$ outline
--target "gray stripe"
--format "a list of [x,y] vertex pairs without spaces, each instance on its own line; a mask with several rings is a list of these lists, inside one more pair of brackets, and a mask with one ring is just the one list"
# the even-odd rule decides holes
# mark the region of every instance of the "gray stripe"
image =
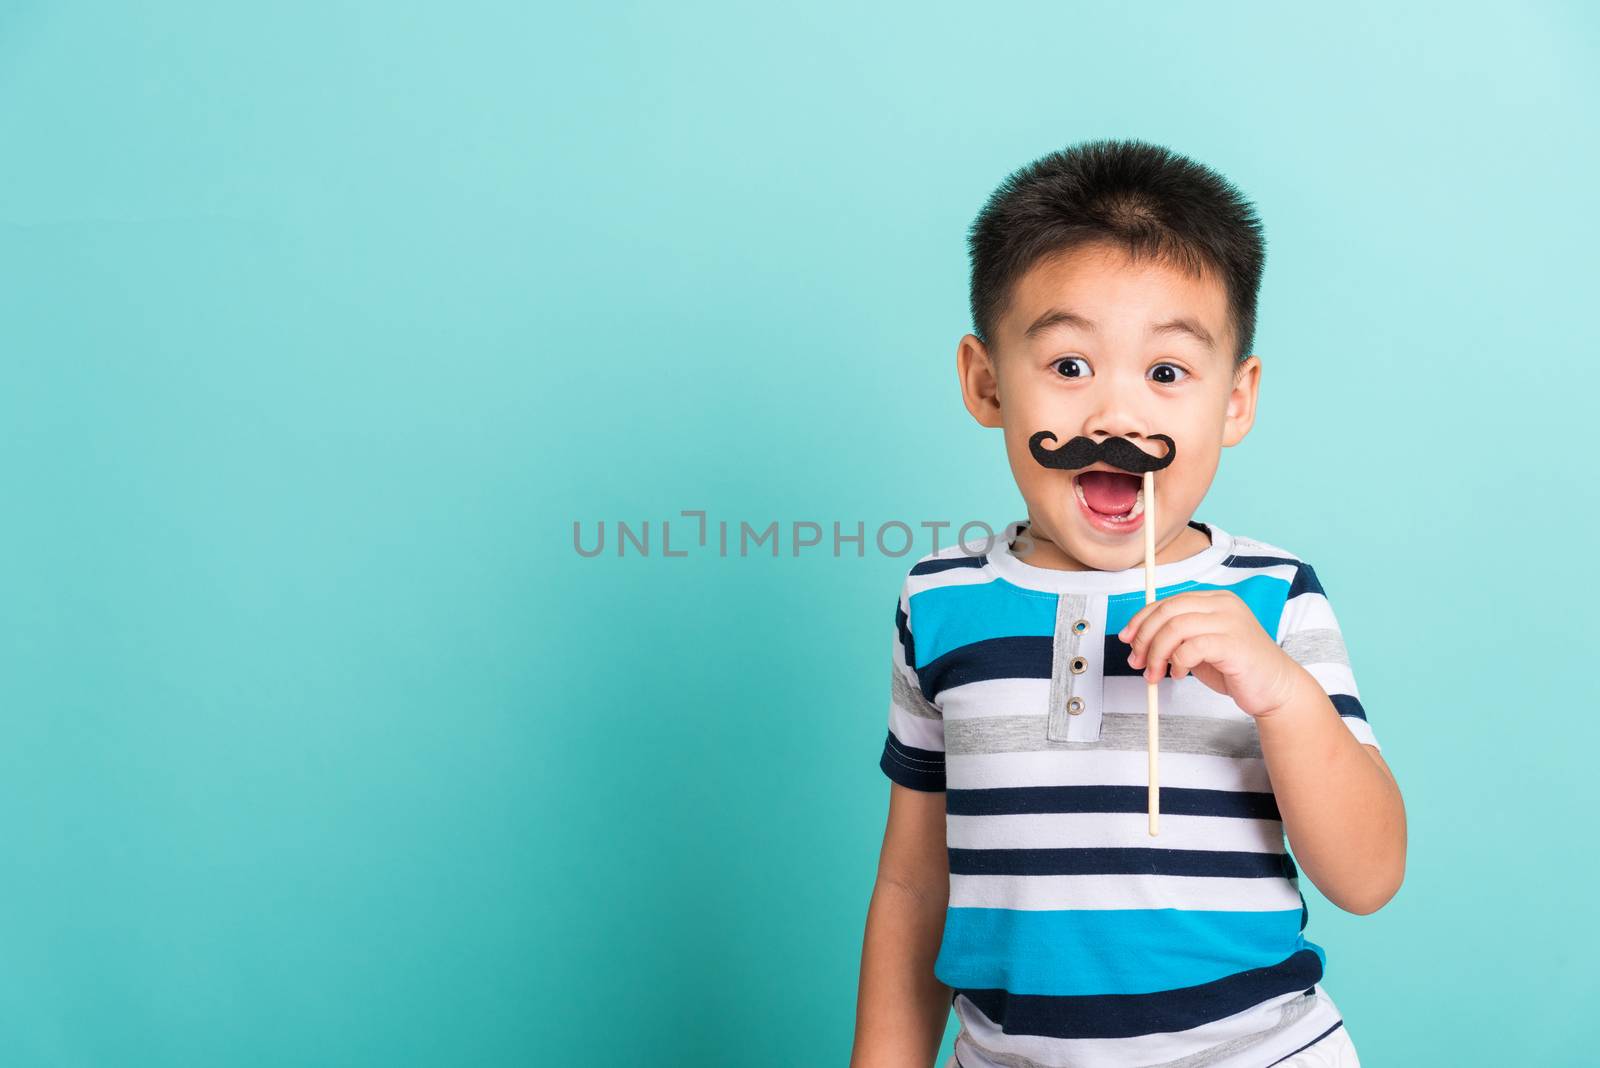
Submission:
[[1281,647],[1299,664],[1332,664],[1349,665],[1347,650],[1340,631],[1334,628],[1312,628],[1293,633],[1286,637]]
[[898,666],[891,664],[892,678],[892,697],[895,703],[911,714],[922,718],[937,719],[942,718],[942,712],[925,698],[919,687],[913,687]]
[[[1044,729],[1046,717],[1035,715],[1010,715],[946,720],[944,730],[946,754],[988,754],[1050,750],[1147,750],[1147,718],[1145,713],[1103,713],[1100,738],[1093,741],[1072,741],[1047,738]],[[1161,751],[1240,758],[1262,757],[1259,735],[1254,721],[1194,716],[1159,715],[1159,743]]]
[[1230,1040],[1188,1056],[1156,1065],[1150,1065],[1145,1068],[1199,1068],[1229,1057],[1238,1052],[1266,1041],[1276,1034],[1291,1026],[1312,1010],[1316,999],[1314,994],[1304,994],[1281,1006],[1279,1021],[1264,1031]]
[[[1230,1040],[1175,1060],[1142,1066],[1140,1068],[1199,1068],[1227,1058],[1240,1051],[1259,1044],[1295,1024],[1314,1008],[1315,994],[1303,994],[1280,1007],[1279,1019],[1268,1028],[1258,1033]],[[956,1037],[953,1049],[964,1044],[991,1062],[1013,1068],[1057,1068],[1020,1054],[1002,1052],[990,1049],[977,1042],[963,1023]]]

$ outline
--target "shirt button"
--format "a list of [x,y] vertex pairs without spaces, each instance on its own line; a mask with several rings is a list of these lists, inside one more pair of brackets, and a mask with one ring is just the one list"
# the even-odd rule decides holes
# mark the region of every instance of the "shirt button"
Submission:
[[1070,715],[1078,715],[1083,711],[1084,703],[1081,697],[1074,696],[1068,700],[1067,709]]
[[1070,669],[1074,674],[1082,674],[1086,669],[1087,663],[1085,658],[1081,656],[1077,656],[1072,659]]

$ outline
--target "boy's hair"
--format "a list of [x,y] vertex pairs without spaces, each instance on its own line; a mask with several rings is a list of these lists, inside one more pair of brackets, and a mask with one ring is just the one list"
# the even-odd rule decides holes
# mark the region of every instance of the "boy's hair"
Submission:
[[1040,158],[1009,175],[991,196],[969,229],[973,333],[987,346],[1017,282],[1038,260],[1090,243],[1109,242],[1136,257],[1152,256],[1198,278],[1209,270],[1224,283],[1236,340],[1235,368],[1246,359],[1253,344],[1258,293],[1264,264],[1264,236],[1254,208],[1232,184],[1215,171],[1162,147],[1137,140],[1104,140],[1083,142]]

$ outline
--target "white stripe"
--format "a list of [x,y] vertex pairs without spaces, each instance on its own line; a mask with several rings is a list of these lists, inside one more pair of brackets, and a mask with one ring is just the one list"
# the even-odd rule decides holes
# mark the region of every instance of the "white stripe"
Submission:
[[[950,874],[948,906],[1024,910],[1106,909],[1179,909],[1195,911],[1283,911],[1302,907],[1298,889],[1286,879],[1209,877],[1155,875],[1070,875],[1022,876]],[[1162,830],[1165,838],[1167,820],[1163,819]]]
[[943,689],[939,693],[939,706],[949,710],[959,709],[963,719],[997,716],[1048,715],[1051,680],[1047,678],[1000,678],[972,682]]
[[1240,556],[1277,556],[1289,558],[1292,562],[1300,559],[1299,555],[1276,545],[1246,536],[1234,535],[1233,553]]
[[1308,664],[1303,666],[1319,683],[1325,692],[1331,694],[1343,694],[1360,698],[1352,670],[1349,666],[1340,664]]
[[888,726],[896,738],[906,745],[923,749],[945,751],[944,737],[943,720],[914,715],[891,699]]
[[1137,847],[1220,851],[1283,852],[1284,825],[1276,820],[1162,813],[1159,837],[1148,835],[1148,812],[1037,812],[946,816],[947,844],[954,848],[1054,848]]
[[[1231,698],[1210,688],[1191,675],[1181,679],[1163,678],[1157,681],[1158,715],[1185,715],[1223,719],[1246,720],[1251,719]],[[1143,676],[1113,676],[1104,677],[1102,689],[1105,712],[1145,713],[1147,707],[1147,683]]]
[[908,599],[917,594],[946,586],[981,585],[996,581],[996,576],[987,568],[955,567],[942,571],[919,575],[906,575],[905,592]]
[[1341,720],[1359,742],[1373,746],[1381,751],[1381,748],[1370,725],[1367,721],[1355,717],[1341,716]]
[[1280,622],[1280,632],[1276,639],[1279,643],[1289,634],[1301,630],[1322,628],[1339,629],[1334,611],[1325,593],[1306,590],[1286,600]]

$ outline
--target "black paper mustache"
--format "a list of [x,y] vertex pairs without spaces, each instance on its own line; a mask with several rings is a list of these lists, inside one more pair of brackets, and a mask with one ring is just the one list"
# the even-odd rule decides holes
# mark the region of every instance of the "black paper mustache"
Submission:
[[1152,456],[1124,437],[1109,437],[1100,443],[1086,436],[1075,436],[1056,449],[1047,449],[1040,443],[1045,440],[1057,441],[1056,435],[1048,431],[1039,431],[1029,438],[1029,449],[1036,461],[1045,467],[1061,469],[1085,468],[1100,461],[1135,474],[1159,470],[1169,465],[1175,457],[1175,442],[1164,434],[1149,434],[1150,440],[1166,442],[1166,455],[1159,457]]

